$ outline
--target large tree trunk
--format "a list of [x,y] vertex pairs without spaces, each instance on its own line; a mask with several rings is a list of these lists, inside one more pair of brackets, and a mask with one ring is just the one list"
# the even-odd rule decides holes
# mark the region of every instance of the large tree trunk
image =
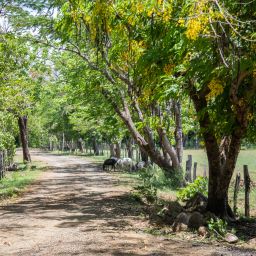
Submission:
[[115,144],[115,155],[117,158],[121,158],[121,145],[119,144],[122,144],[118,142],[116,143]]
[[93,145],[94,155],[99,156],[100,154],[99,145],[96,138],[94,136],[93,141]]
[[83,153],[84,151],[83,139],[81,138],[79,138],[78,141],[78,147],[80,152]]
[[[171,160],[172,167],[177,170],[180,170],[181,168],[181,166],[179,162],[178,156],[175,149],[173,147],[170,143],[167,136],[166,131],[164,128],[160,127],[158,129],[158,133],[161,140],[161,144],[165,152],[167,152]],[[167,158],[168,160],[170,159],[168,158]]]
[[133,159],[133,143],[131,142],[133,142],[132,138],[128,138],[127,143],[126,141],[126,146],[128,154],[128,157],[132,159]]
[[[209,167],[208,197],[207,210],[208,210],[218,216],[227,220],[235,219],[231,209],[228,204],[228,190],[231,178],[234,171],[235,166],[234,164],[230,165],[231,162],[235,163],[236,156],[228,154],[226,161],[222,164],[222,158],[220,148],[214,133],[211,128],[211,123],[209,114],[205,109],[205,114],[199,119],[200,127],[201,127],[206,149]],[[206,101],[201,99],[200,101],[194,100],[196,111],[199,112],[206,106]],[[240,144],[238,144],[236,154],[238,155]]]
[[248,109],[238,106],[240,112],[237,111],[232,114],[236,115],[233,125],[234,127],[230,135],[224,137],[221,143],[218,144],[214,129],[211,127],[215,127],[210,118],[209,112],[207,110],[207,103],[206,99],[207,91],[198,92],[194,87],[190,93],[190,95],[194,103],[197,114],[198,114],[200,127],[203,135],[208,159],[209,169],[208,199],[207,209],[222,218],[229,220],[234,219],[234,215],[228,204],[228,189],[235,167],[240,148],[242,138],[245,134],[248,124],[247,113]]
[[21,142],[22,146],[23,154],[23,161],[26,162],[31,162],[31,157],[29,151],[28,143],[27,128],[27,116],[21,116],[19,117],[18,118],[18,123],[20,135]]
[[229,184],[234,170],[235,169],[229,166],[229,174],[228,176],[226,170],[224,170],[224,166],[221,163],[221,155],[219,151],[219,148],[215,141],[211,135],[205,138],[206,146],[206,150],[208,159],[209,169],[208,197],[207,209],[215,214],[220,217],[228,220],[234,217],[230,208],[228,204],[228,192]]
[[146,163],[147,166],[149,162],[149,158],[147,152],[146,152],[142,149],[140,149],[141,159],[143,161]]
[[115,146],[114,142],[113,144],[112,142],[110,145],[109,143],[110,151],[110,157],[116,157]]

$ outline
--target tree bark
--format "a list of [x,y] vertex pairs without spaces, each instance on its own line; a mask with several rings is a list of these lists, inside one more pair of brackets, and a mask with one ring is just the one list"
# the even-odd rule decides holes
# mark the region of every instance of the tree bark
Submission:
[[63,131],[62,138],[62,151],[66,150],[65,149],[65,135]]
[[182,164],[183,150],[183,141],[182,124],[181,107],[181,103],[178,101],[174,101],[174,105],[175,123],[175,135],[176,149],[178,160],[180,165]]
[[126,146],[128,154],[128,157],[132,159],[133,159],[133,147],[132,138],[128,138],[127,143],[126,141]]
[[109,143],[110,151],[110,157],[116,157],[115,148],[115,144],[111,143],[110,145]]
[[[214,130],[211,128],[215,126],[211,122],[209,113],[207,110],[206,92],[198,92],[194,89],[189,93],[194,103],[197,114],[198,114],[200,126],[204,140],[206,149],[209,167],[208,199],[207,209],[222,218],[229,220],[233,220],[235,217],[228,203],[228,189],[235,167],[241,144],[241,141],[246,131],[247,125],[246,119],[241,118],[241,112],[239,114],[239,118],[235,118],[233,130],[229,136],[223,138],[221,143],[218,145]],[[242,115],[246,115],[246,110]]]
[[161,127],[159,127],[158,130],[159,137],[161,138],[161,144],[165,151],[167,152],[171,159],[171,163],[173,168],[179,170],[177,169],[181,169],[181,165],[180,165],[178,157],[176,152],[172,145],[170,143],[169,139],[167,137],[165,129]]
[[117,158],[121,158],[121,147],[119,142],[118,142],[116,143],[115,144],[115,155]]
[[19,116],[18,119],[18,123],[20,135],[21,142],[22,146],[23,154],[23,161],[26,162],[31,162],[31,157],[29,151],[28,143],[27,128],[27,116]]
[[93,145],[94,155],[99,156],[100,154],[99,145],[96,138],[94,136],[93,141]]
[[148,152],[145,152],[141,147],[140,151],[141,157],[141,161],[144,161],[146,164],[147,166],[149,162],[149,157],[147,153]]
[[78,141],[78,147],[80,152],[83,153],[84,151],[83,139],[81,138],[79,138]]

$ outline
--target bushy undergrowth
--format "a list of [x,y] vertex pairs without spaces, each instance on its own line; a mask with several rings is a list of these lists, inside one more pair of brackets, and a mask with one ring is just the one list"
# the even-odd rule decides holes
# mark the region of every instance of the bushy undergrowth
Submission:
[[195,196],[196,193],[200,193],[206,196],[208,195],[208,179],[205,177],[198,176],[196,179],[193,183],[189,183],[186,187],[179,190],[177,194],[177,199],[181,201],[186,201]]
[[134,190],[133,195],[136,197],[145,199],[149,203],[153,203],[157,201],[157,191],[162,189],[169,188],[175,189],[182,182],[180,182],[182,178],[182,173],[177,174],[170,176],[166,176],[165,172],[160,168],[156,166],[150,166],[139,171],[139,176],[142,182],[143,183],[139,185],[134,188]]

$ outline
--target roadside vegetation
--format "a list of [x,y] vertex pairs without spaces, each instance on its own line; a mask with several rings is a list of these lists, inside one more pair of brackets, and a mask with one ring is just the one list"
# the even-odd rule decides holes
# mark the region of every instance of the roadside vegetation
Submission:
[[26,191],[29,186],[30,185],[37,180],[44,168],[37,165],[29,165],[20,163],[18,166],[17,170],[9,172],[7,172],[4,178],[0,180],[0,199],[1,201],[15,197],[21,194],[25,191]]

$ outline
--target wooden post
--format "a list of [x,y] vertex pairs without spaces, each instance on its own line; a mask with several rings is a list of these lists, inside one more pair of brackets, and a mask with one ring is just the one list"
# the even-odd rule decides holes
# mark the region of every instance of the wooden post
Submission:
[[3,162],[3,153],[4,152],[0,151],[0,179],[4,178],[3,177],[3,167],[4,169]]
[[186,171],[185,180],[189,182],[192,182],[191,176],[192,164],[192,155],[188,155],[188,160],[186,162]]
[[237,201],[239,189],[240,181],[240,174],[239,172],[236,176],[234,191],[233,201],[234,201],[233,207],[233,211],[236,216],[237,210]]
[[245,193],[245,217],[249,217],[250,215],[250,207],[249,200],[250,186],[250,182],[251,182],[249,174],[248,167],[247,165],[244,165],[244,177]]
[[63,152],[65,148],[65,135],[63,132],[62,137],[62,146],[61,151]]
[[193,173],[193,181],[196,179],[197,175],[196,176],[197,168],[197,162],[194,162]]
[[52,145],[52,141],[50,139],[49,137],[49,150],[50,152],[53,146]]
[[204,167],[203,177],[207,177],[207,168],[205,164]]

